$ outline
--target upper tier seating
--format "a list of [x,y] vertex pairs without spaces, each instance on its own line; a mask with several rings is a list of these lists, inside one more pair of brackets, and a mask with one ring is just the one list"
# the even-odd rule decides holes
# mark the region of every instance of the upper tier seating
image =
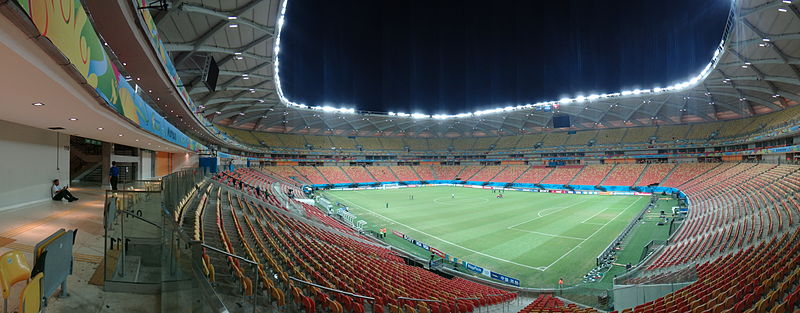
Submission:
[[405,145],[403,142],[402,138],[396,137],[380,137],[378,138],[384,150],[386,150],[401,151]]
[[383,147],[380,140],[376,137],[356,137],[355,140],[356,145],[360,145],[362,149],[367,150],[381,150],[384,148]]
[[687,133],[686,139],[691,140],[705,140],[709,138],[713,132],[717,131],[721,126],[723,122],[716,122],[712,123],[691,124],[691,130]]
[[329,150],[333,145],[328,137],[329,136],[321,136],[305,135],[304,138],[308,144],[312,145],[314,149],[321,150]]
[[500,137],[477,137],[473,146],[473,150],[489,150],[494,149],[499,138]]
[[657,129],[656,127],[636,127],[634,128],[629,128],[625,135],[619,142],[636,144],[649,143],[651,139],[651,137],[655,136]]
[[691,127],[687,127],[687,125],[665,125],[663,126],[659,126],[656,132],[657,141],[662,142],[668,142],[686,138],[687,133]]
[[565,132],[553,132],[551,133],[547,133],[542,142],[544,147],[554,147],[561,146],[565,144],[569,135]]
[[473,150],[476,140],[475,138],[457,138],[452,140],[452,145],[455,151],[464,151]]
[[637,185],[640,186],[647,186],[651,184],[658,183],[660,184],[669,173],[675,168],[675,164],[667,163],[659,163],[657,164],[648,164],[645,169]]
[[616,144],[620,143],[627,130],[628,129],[622,128],[618,128],[616,129],[609,129],[601,131],[598,135],[596,139],[596,145],[603,145]]
[[568,134],[567,139],[565,143],[566,146],[583,146],[587,145],[589,141],[597,136],[598,131],[580,131],[573,134]]
[[585,167],[575,178],[570,184],[573,185],[589,185],[594,186],[599,185],[614,166],[612,165],[591,165]]
[[430,150],[426,139],[422,138],[410,138],[406,137],[408,138],[402,138],[405,147],[406,145],[412,151],[426,151]]
[[570,183],[573,179],[584,167],[582,166],[565,166],[563,167],[558,167],[544,179],[541,183],[546,184],[550,184],[565,185]]
[[316,167],[320,172],[326,179],[328,181],[333,184],[350,183],[354,183],[351,179],[340,167],[336,166],[323,166],[321,167]]
[[527,147],[522,147],[517,144],[520,140],[522,136],[501,136],[503,137],[499,137],[499,138],[495,144],[495,149],[497,150],[501,150],[519,148],[525,148]]
[[602,182],[602,185],[611,186],[633,186],[637,181],[641,175],[645,167],[645,164],[617,164],[614,168],[609,174],[607,178]]
[[389,169],[395,174],[399,181],[418,181],[423,179],[420,177],[411,166],[393,166]]

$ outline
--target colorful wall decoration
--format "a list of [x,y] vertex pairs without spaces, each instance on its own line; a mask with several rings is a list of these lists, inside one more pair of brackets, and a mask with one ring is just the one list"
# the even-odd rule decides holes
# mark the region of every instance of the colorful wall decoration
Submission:
[[87,16],[80,0],[63,0],[59,1],[37,0],[17,0],[18,4],[28,15],[42,36],[46,37],[72,64],[76,69],[105,101],[108,106],[143,129],[184,148],[197,151],[202,145],[188,137],[155,111],[141,96],[136,93],[136,88],[127,82],[110,58],[94,28]]
[[[203,121],[204,126],[211,129],[216,136],[222,138],[226,141],[241,148],[245,148],[240,143],[219,130],[199,112],[201,112],[198,105],[194,103],[177,72],[176,68],[168,54],[166,47],[161,39],[155,22],[148,10],[137,10],[141,23],[145,28],[144,30],[158,58],[167,74],[170,78],[175,88],[180,96],[188,106],[198,120]],[[131,0],[136,7],[148,6],[150,4],[145,0]]]

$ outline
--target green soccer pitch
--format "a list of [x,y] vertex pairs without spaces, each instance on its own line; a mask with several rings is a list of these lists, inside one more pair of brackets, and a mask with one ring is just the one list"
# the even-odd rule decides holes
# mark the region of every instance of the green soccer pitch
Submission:
[[[368,222],[368,229],[388,228],[388,237],[394,237],[390,230],[397,230],[446,253],[501,274],[519,279],[523,286],[549,288],[555,287],[559,278],[563,278],[567,286],[579,283],[584,275],[595,266],[596,258],[649,202],[649,197],[637,196],[606,196],[506,191],[503,199],[497,199],[491,190],[459,187],[420,187],[382,190],[327,191],[323,194],[329,199],[349,206],[351,212]],[[388,242],[408,251],[417,247],[393,238]],[[409,251],[418,255],[422,251]]]

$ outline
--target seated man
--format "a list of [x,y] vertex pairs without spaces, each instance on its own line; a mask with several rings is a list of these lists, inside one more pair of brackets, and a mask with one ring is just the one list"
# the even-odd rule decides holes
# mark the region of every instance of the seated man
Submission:
[[58,179],[53,180],[53,184],[51,192],[52,199],[56,201],[61,201],[62,199],[66,199],[70,202],[78,200],[78,198],[73,196],[69,191],[67,186],[63,186],[65,187],[60,186],[60,181]]

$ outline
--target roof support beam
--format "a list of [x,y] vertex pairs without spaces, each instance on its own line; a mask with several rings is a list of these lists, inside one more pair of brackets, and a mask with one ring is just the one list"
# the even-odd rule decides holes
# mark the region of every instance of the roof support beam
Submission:
[[[194,41],[195,48],[191,51],[189,51],[176,58],[175,62],[176,66],[180,65],[195,53],[200,46],[204,44],[220,31],[226,27],[233,20],[228,20],[226,15],[223,19],[216,24],[209,30]],[[251,9],[265,0],[253,0],[240,8],[233,11],[229,16],[239,16]],[[191,6],[184,5],[181,6],[181,10],[187,9],[191,10]]]

